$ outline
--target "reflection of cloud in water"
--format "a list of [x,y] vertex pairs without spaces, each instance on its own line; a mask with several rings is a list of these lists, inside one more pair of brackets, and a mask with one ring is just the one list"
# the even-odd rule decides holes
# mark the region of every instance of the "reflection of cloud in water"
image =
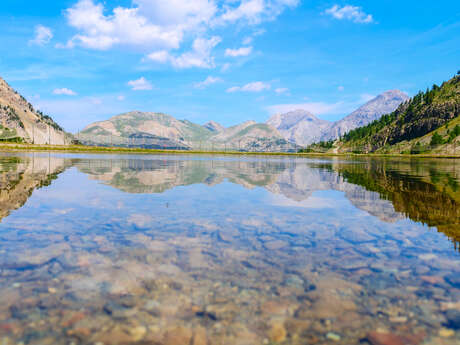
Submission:
[[128,223],[131,223],[139,227],[145,227],[145,226],[150,224],[153,220],[153,219],[150,215],[146,214],[131,214],[128,218]]
[[[345,200],[339,200],[335,198],[326,197],[322,196],[321,197],[322,193],[313,193],[313,195],[305,200],[298,201],[289,198],[281,194],[270,194],[270,204],[275,206],[286,207],[296,207],[314,209],[330,209],[342,206],[350,203]],[[336,194],[342,194],[341,192]]]

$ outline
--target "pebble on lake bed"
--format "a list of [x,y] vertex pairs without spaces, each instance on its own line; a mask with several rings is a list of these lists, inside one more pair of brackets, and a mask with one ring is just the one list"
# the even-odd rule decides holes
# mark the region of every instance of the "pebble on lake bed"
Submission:
[[330,332],[326,334],[326,338],[330,340],[336,341],[340,341],[341,339],[340,335]]
[[455,333],[454,330],[445,328],[443,328],[439,330],[439,336],[446,338],[451,337],[456,334]]

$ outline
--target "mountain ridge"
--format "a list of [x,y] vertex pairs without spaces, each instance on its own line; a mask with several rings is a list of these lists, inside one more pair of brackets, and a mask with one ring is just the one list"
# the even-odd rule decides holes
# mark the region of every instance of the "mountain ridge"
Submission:
[[315,142],[334,140],[340,137],[350,130],[367,124],[387,113],[394,111],[398,106],[409,98],[404,92],[397,90],[390,90],[379,95],[370,100],[349,115],[340,120],[333,122],[320,119],[307,110],[300,109],[280,114],[273,115],[266,123],[271,125],[276,128],[289,140],[303,146],[306,146]]

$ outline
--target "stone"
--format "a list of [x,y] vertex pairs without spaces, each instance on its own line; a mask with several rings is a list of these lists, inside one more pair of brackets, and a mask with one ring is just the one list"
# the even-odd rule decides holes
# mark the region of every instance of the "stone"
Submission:
[[193,332],[194,333],[193,338],[192,345],[207,345],[207,337],[206,330],[204,327],[198,326],[200,327],[196,327]]
[[339,336],[338,334],[331,332],[330,332],[326,334],[326,338],[328,339],[336,342],[341,340],[340,334]]
[[62,327],[67,328],[71,326],[81,320],[85,318],[85,314],[81,312],[77,312],[65,316],[62,321],[61,324]]
[[189,344],[192,338],[192,331],[188,328],[182,326],[178,326],[177,328],[171,329],[167,331],[165,336],[164,345],[180,345]]
[[87,328],[82,327],[73,329],[67,331],[67,335],[70,336],[74,336],[81,339],[84,339],[90,336],[91,334],[91,330]]
[[442,327],[439,331],[439,336],[446,338],[451,337],[455,335],[455,331],[451,329],[443,328]]
[[285,328],[283,322],[282,322],[277,321],[272,324],[268,334],[270,340],[274,342],[280,343],[284,341],[286,339],[287,333]]
[[134,327],[129,330],[129,334],[132,336],[133,340],[134,341],[138,341],[142,339],[145,335],[147,332],[147,331],[146,327],[142,326],[138,326]]
[[389,318],[390,322],[395,323],[406,323],[408,321],[407,317],[403,316],[393,316]]
[[425,334],[421,333],[414,335],[408,335],[402,336],[392,333],[376,331],[372,331],[367,335],[366,339],[373,345],[416,345],[421,343],[425,336]]

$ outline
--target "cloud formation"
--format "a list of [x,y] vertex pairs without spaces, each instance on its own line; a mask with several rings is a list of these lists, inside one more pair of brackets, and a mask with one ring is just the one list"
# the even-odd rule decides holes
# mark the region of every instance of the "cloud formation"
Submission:
[[363,11],[361,7],[356,6],[348,5],[341,7],[339,5],[335,5],[325,11],[324,13],[331,16],[336,19],[341,20],[349,20],[355,23],[362,23],[366,24],[374,22],[373,16],[371,14],[367,14]]
[[152,88],[153,88],[151,83],[143,77],[139,78],[140,79],[130,81],[127,83],[131,88],[131,89],[135,91],[139,91],[152,90]]
[[70,89],[66,88],[58,88],[53,90],[53,94],[58,95],[76,96],[77,94],[77,93]]
[[253,49],[252,45],[248,47],[243,47],[236,49],[226,49],[225,52],[225,56],[233,57],[237,57],[246,56],[250,55]]
[[252,82],[240,87],[241,86],[230,87],[232,88],[227,89],[228,94],[229,93],[240,92],[260,92],[265,90],[269,90],[272,86],[268,83],[258,81],[256,82]]
[[[207,53],[205,46],[208,41],[212,49],[220,40],[216,41],[216,37],[208,33],[218,27],[232,25],[238,21],[253,25],[276,18],[284,9],[296,7],[300,0],[233,0],[229,1],[207,0],[133,0],[133,5],[129,7],[118,6],[111,11],[107,9],[103,3],[98,0],[79,0],[74,5],[65,11],[68,24],[78,31],[66,43],[55,45],[60,48],[72,48],[79,46],[87,49],[108,50],[117,46],[131,46],[138,50],[145,51],[148,60],[164,63],[169,63],[178,68],[196,67],[207,68],[214,67],[213,60]],[[183,48],[183,43],[189,40],[193,42],[193,51],[173,54],[171,51]],[[246,47],[240,54],[249,54]],[[203,37],[213,37],[207,40]]]
[[194,87],[199,89],[203,89],[210,85],[224,81],[222,79],[218,77],[208,76],[204,81],[200,82],[194,84]]
[[211,68],[215,67],[214,58],[211,54],[214,47],[221,42],[221,37],[215,36],[208,39],[202,38],[198,38],[194,40],[191,50],[178,56],[174,56],[165,50],[157,51],[152,53],[147,56],[147,60],[149,60],[158,63],[170,63],[175,67],[180,69],[193,67],[206,68]]
[[35,35],[34,39],[30,40],[28,44],[43,46],[49,43],[53,37],[53,34],[51,29],[42,25],[39,25],[35,27]]
[[287,88],[276,88],[275,91],[277,94],[284,94],[289,92],[289,89]]

